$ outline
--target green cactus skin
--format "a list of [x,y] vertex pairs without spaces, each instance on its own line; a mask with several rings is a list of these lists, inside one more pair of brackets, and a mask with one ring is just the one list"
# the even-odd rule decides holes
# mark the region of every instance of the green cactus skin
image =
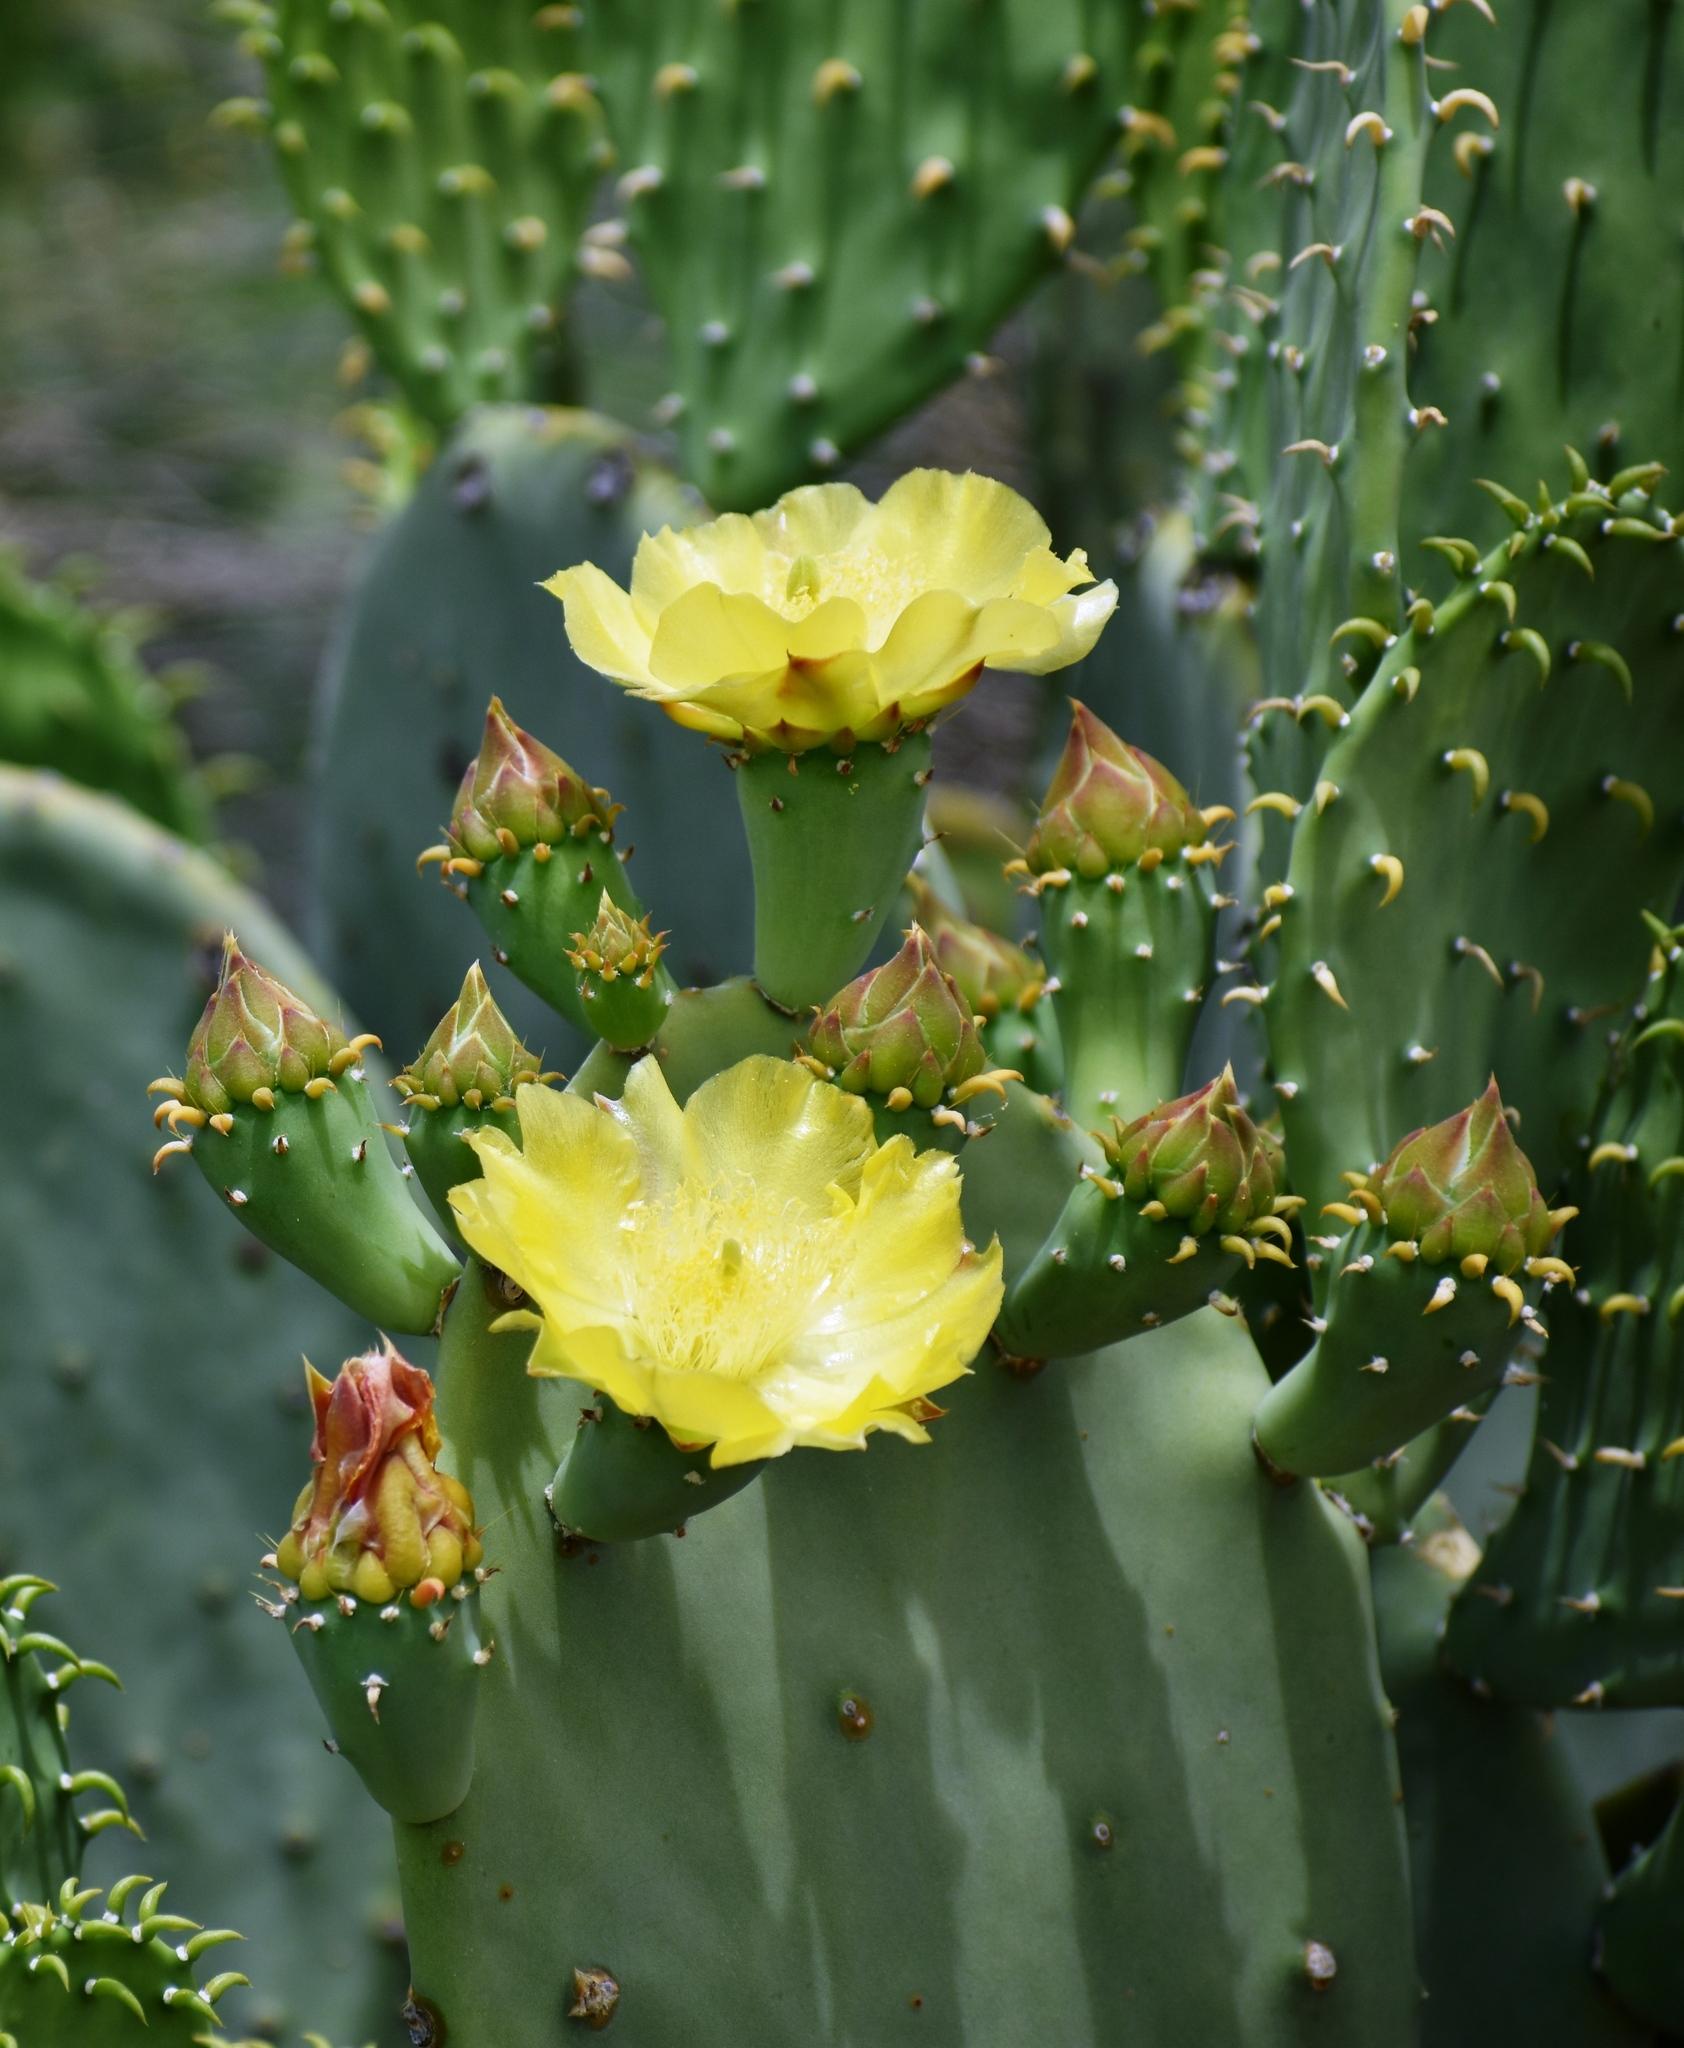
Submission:
[[446,428],[475,403],[540,397],[554,383],[565,297],[577,267],[624,269],[623,258],[580,244],[592,193],[610,156],[599,107],[580,68],[576,8],[511,4],[505,0],[276,0],[225,0],[218,12],[238,24],[265,67],[269,102],[236,101],[221,110],[226,123],[268,128],[297,221],[291,251],[317,265],[377,359],[422,418]]
[[[148,1838],[147,1865],[251,1931],[244,1955],[263,1995],[229,1997],[233,2032],[296,2027],[307,2009],[337,2042],[364,2042],[383,2030],[402,1993],[401,1962],[383,1936],[396,1904],[385,1827],[324,1753],[290,1654],[241,1595],[238,1559],[251,1555],[255,1516],[296,1489],[294,1430],[265,1418],[299,1411],[299,1354],[338,1359],[368,1340],[366,1329],[300,1275],[238,1232],[220,1232],[192,1175],[148,1173],[152,1136],[133,1120],[147,1080],[183,1046],[215,974],[223,930],[234,924],[275,970],[331,1014],[332,1001],[274,917],[209,861],[114,802],[41,776],[0,769],[0,1064],[21,1083],[8,1096],[0,1237],[35,1249],[11,1271],[0,1379],[0,1572],[39,1551],[42,1530],[53,1531],[65,1635],[99,1643],[128,1682],[123,1697],[91,1682],[75,1687],[75,1732],[82,1762],[126,1781]],[[94,1881],[115,1879],[115,1830],[92,1845]],[[0,1840],[15,1841],[16,1795],[0,1788]],[[111,1026],[111,990],[122,991],[122,1028]],[[192,1513],[182,1513],[184,1474],[191,1473]]]
[[930,777],[930,740],[915,732],[886,744],[867,743],[841,758],[821,750],[803,757],[768,751],[737,760],[736,785],[754,875],[756,980],[769,999],[793,1012],[827,1001],[855,975],[887,921],[923,836],[923,790]]
[[1684,2024],[1684,1966],[1679,1959],[1678,1931],[1684,1882],[1684,1828],[1677,1806],[1659,1838],[1622,1873],[1597,1923],[1599,1967],[1618,1998],[1631,2012],[1673,2038]]
[[618,152],[618,196],[651,294],[667,324],[686,469],[719,509],[756,507],[840,460],[958,373],[1071,242],[1075,205],[1114,137],[1133,10],[1073,0],[988,0],[982,10],[940,9],[912,24],[882,0],[768,17],[738,10],[702,11],[644,0],[586,12],[584,56],[600,86]]
[[1650,2036],[1619,2009],[1592,1973],[1591,1930],[1609,1878],[1590,1807],[1559,1727],[1543,1716],[1476,1696],[1441,1668],[1438,1644],[1447,1607],[1478,1552],[1446,1506],[1437,1501],[1418,1518],[1412,1545],[1385,1549],[1372,1558],[1374,1598],[1385,1689],[1396,1709],[1415,1914],[1416,1948],[1427,1996],[1421,2014],[1421,2048],[1464,2048],[1513,2039],[1546,2048],[1644,2048]]
[[462,1598],[446,1597],[436,1609],[418,1609],[400,1597],[381,1609],[353,1600],[301,1601],[294,1587],[277,1587],[281,1598],[266,1604],[271,1615],[285,1627],[334,1737],[338,1753],[351,1763],[370,1797],[398,1821],[420,1824],[452,1814],[466,1798],[474,1767],[474,1726],[484,1671],[495,1649],[481,1631],[477,1583],[471,1578],[459,1582]]
[[576,1433],[547,1491],[548,1505],[561,1538],[614,1543],[674,1532],[702,1512],[737,1494],[764,1470],[766,1461],[751,1461],[714,1471],[703,1447],[687,1451],[672,1441],[657,1423],[631,1418],[604,1399],[581,1410]]
[[1426,435],[1407,475],[1415,532],[1462,532],[1478,504],[1479,478],[1532,479],[1565,441],[1583,449],[1603,481],[1634,461],[1658,459],[1676,476],[1684,463],[1684,423],[1674,389],[1675,367],[1684,351],[1684,306],[1658,281],[1677,275],[1677,194],[1684,185],[1684,48],[1669,6],[1618,0],[1589,20],[1546,0],[1507,0],[1494,29],[1467,6],[1448,10],[1431,37],[1432,51],[1460,68],[1446,83],[1475,82],[1493,96],[1503,123],[1494,133],[1472,121],[1462,164],[1451,151],[1435,152],[1425,196],[1456,219],[1457,235],[1423,249],[1419,280],[1441,317],[1421,332],[1412,383],[1419,403],[1435,403],[1450,419],[1452,432]]
[[415,1202],[387,1143],[360,1067],[352,1067],[319,1099],[277,1091],[272,1109],[236,1103],[225,1134],[208,1127],[192,1140],[192,1155],[206,1179],[258,1241],[299,1267],[358,1314],[384,1328],[405,1333],[431,1333],[438,1320],[442,1298],[459,1271],[456,1259]]
[[[355,1012],[378,1017],[389,1044],[418,1047],[454,998],[470,927],[445,893],[416,879],[415,858],[427,833],[444,827],[493,696],[592,780],[637,797],[616,833],[619,849],[637,848],[628,872],[673,937],[667,963],[681,982],[711,979],[748,963],[750,940],[748,861],[712,821],[726,772],[694,738],[579,665],[569,651],[559,605],[536,585],[562,565],[589,558],[623,581],[638,536],[692,516],[692,505],[621,429],[590,415],[509,407],[476,412],[439,457],[403,514],[380,538],[326,677],[315,829],[320,957]],[[484,963],[511,1024],[554,1065],[570,1069],[586,1048]],[[558,934],[560,948],[595,915],[594,894],[580,923]]]
[[[1483,1278],[1465,1278],[1452,1268],[1404,1264],[1388,1256],[1385,1232],[1367,1223],[1350,1233],[1327,1258],[1335,1272],[1318,1319],[1325,1324],[1310,1354],[1268,1393],[1257,1414],[1255,1435],[1262,1454],[1281,1472],[1334,1477],[1388,1456],[1459,1407],[1500,1385],[1528,1328]],[[1442,1288],[1452,1290],[1440,1308],[1432,1307]]]
[[1542,1187],[1556,1184],[1599,1081],[1604,1047],[1594,1020],[1636,994],[1646,945],[1636,910],[1669,907],[1684,876],[1684,758],[1674,744],[1679,711],[1667,664],[1674,664],[1681,560],[1665,514],[1635,488],[1618,505],[1588,489],[1544,511],[1520,507],[1508,542],[1481,558],[1460,542],[1465,570],[1426,630],[1410,627],[1391,645],[1320,765],[1319,793],[1296,816],[1274,975],[1262,1004],[1296,1184],[1315,1204],[1336,1195],[1339,1169],[1378,1161],[1397,1132],[1432,1121],[1474,1096],[1495,1065]]
[[[118,1682],[108,1666],[82,1657],[43,1627],[33,1611],[42,1596],[57,1590],[46,1581],[26,1573],[0,1578],[0,1924],[19,1902],[56,1896],[62,1885],[79,1877],[86,1843],[112,1826],[135,1831],[126,1794],[117,1780],[98,1770],[73,1772],[67,1741],[70,1689],[80,1680],[94,1676],[114,1685]],[[76,1802],[94,1793],[105,1802],[99,1809],[78,1812]]]
[[111,792],[169,829],[195,842],[208,836],[211,820],[205,791],[191,769],[182,735],[172,720],[165,690],[140,666],[133,634],[121,619],[102,618],[61,588],[28,580],[12,553],[0,549],[0,760],[53,770],[85,786]]
[[[417,1993],[465,2048],[546,2048],[593,1971],[616,1982],[615,2032],[631,2043],[819,2040],[859,2048],[912,2039],[998,2048],[1046,2033],[1097,2048],[1124,2024],[1150,2038],[1298,2045],[1335,2026],[1372,2048],[1411,2042],[1417,2004],[1387,1719],[1373,1662],[1362,1553],[1349,1524],[1310,1489],[1278,1490],[1256,1467],[1245,1438],[1262,1371],[1237,1325],[1204,1316],[1112,1356],[1028,1377],[982,1360],[928,1456],[777,1459],[756,1485],[665,1540],[558,1552],[542,1491],[589,1390],[526,1378],[522,1333],[490,1334],[506,1297],[472,1267],[446,1321],[438,1382],[448,1454],[495,1537],[503,1569],[482,1594],[500,1652],[485,1674],[474,1790],[448,1821],[398,1832]],[[967,1151],[966,1222],[973,1239],[1002,1226],[1012,1260],[1028,1254],[1062,1198],[1078,1138],[1066,1120],[1014,1087],[1025,1112]],[[666,1070],[680,1095],[740,1049],[727,1010],[711,1010]],[[684,1905],[698,1890],[735,1899],[729,1940]],[[1315,1632],[1289,1647],[1275,1627],[1276,1599],[1317,1615]],[[534,1825],[533,1786],[578,1824]],[[1216,1578],[1228,1589],[1220,1627],[1202,1620]],[[792,1976],[790,1942],[813,1960]]]
[[997,1339],[1010,1353],[1037,1360],[1080,1353],[1160,1327],[1208,1305],[1239,1313],[1224,1289],[1259,1260],[1291,1266],[1290,1254],[1274,1240],[1291,1236],[1276,1199],[1277,1158],[1238,1102],[1231,1070],[1190,1096],[1163,1104],[1099,1141],[1106,1157],[1103,1173],[1086,1160],[1052,1230],[1011,1288],[997,1326]]
[[19,1906],[0,1942],[0,2042],[7,2048],[141,2048],[142,2042],[233,2048],[218,2032],[217,2002],[229,1988],[249,1982],[238,1972],[221,1972],[203,1984],[197,1978],[198,1957],[221,1942],[240,1938],[222,1930],[208,1931],[161,1906],[167,1886],[131,1875],[112,1885],[108,1894],[67,1881],[52,1903]]
[[1684,1461],[1669,1452],[1678,1439],[1684,1264],[1679,1157],[1684,1157],[1684,1014],[1675,938],[1668,935],[1668,960],[1616,1061],[1615,1075],[1572,1190],[1583,1208],[1563,1242],[1578,1271],[1578,1283],[1553,1311],[1536,1429],[1524,1490],[1450,1619],[1446,1652],[1457,1669],[1501,1697],[1541,1705],[1655,1706],[1684,1704],[1676,1588],[1684,1579],[1679,1510]]

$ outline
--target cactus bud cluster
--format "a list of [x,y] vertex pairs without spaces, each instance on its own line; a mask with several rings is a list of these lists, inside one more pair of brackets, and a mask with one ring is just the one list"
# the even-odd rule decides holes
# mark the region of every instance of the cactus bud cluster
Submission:
[[1157,760],[1124,741],[1082,704],[1074,701],[1071,729],[1026,849],[1027,865],[1036,876],[1065,871],[1092,880],[1113,871],[1173,857],[1207,840],[1207,823],[1181,783]]
[[649,1044],[659,1026],[671,996],[671,985],[658,966],[666,946],[666,934],[652,932],[647,919],[617,905],[605,888],[590,929],[574,932],[567,957],[577,974],[580,1001],[592,1026],[605,1041],[619,1050],[635,1050]]
[[513,1111],[515,1090],[522,1084],[541,1080],[541,1059],[526,1049],[495,1001],[477,961],[470,968],[457,999],[409,1067],[394,1077],[392,1086],[413,1106],[429,1112],[463,1106],[471,1110]]
[[1012,941],[951,911],[916,871],[907,883],[917,923],[928,939],[941,969],[951,980],[968,1009],[987,1025],[1009,1010],[1030,1007],[1044,987],[1044,974],[1030,955]]
[[464,773],[451,814],[449,836],[458,853],[478,861],[490,861],[524,848],[597,835],[611,839],[613,822],[622,807],[612,803],[606,790],[588,785],[563,758],[511,720],[500,699],[493,697],[488,708],[480,751]]
[[908,929],[904,944],[888,963],[857,978],[820,1011],[811,1031],[812,1054],[829,1068],[836,1084],[851,1093],[887,1096],[892,1107],[934,1109],[949,1091],[980,1074],[987,1061],[972,1012],[953,979],[943,968],[928,934],[916,924]]
[[1543,1255],[1558,1226],[1537,1186],[1530,1164],[1514,1139],[1494,1077],[1482,1097],[1450,1118],[1409,1134],[1395,1147],[1371,1186],[1385,1213],[1388,1230],[1394,1240],[1415,1242],[1420,1259],[1435,1264],[1480,1255],[1501,1275],[1513,1274],[1529,1258]]
[[335,1075],[355,1059],[345,1035],[292,990],[244,955],[233,932],[225,934],[219,977],[189,1044],[183,1080],[185,1100],[208,1116],[228,1113],[236,1103],[261,1102],[265,1092],[301,1093],[314,1081]]
[[1120,1177],[1123,1193],[1132,1203],[1150,1203],[1198,1237],[1212,1230],[1234,1234],[1271,1209],[1283,1188],[1283,1156],[1278,1142],[1252,1120],[1240,1102],[1231,1067],[1194,1093],[1164,1104],[1100,1137],[1107,1157]]

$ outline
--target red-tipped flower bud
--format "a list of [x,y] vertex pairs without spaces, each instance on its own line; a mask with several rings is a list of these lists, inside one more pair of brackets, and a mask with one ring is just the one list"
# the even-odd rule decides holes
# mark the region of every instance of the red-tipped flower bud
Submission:
[[913,1104],[926,1109],[937,1107],[946,1091],[980,1073],[987,1062],[971,1010],[941,966],[930,940],[918,925],[911,926],[901,950],[886,964],[857,978],[819,1012],[810,1037],[814,1055],[833,1069],[836,1084],[851,1092],[887,1095],[905,1089]]
[[332,1383],[307,1367],[316,1425],[310,1452],[316,1475],[299,1496],[289,1533],[276,1552],[277,1567],[312,1601],[343,1593],[381,1605],[407,1589],[412,1606],[428,1607],[480,1561],[482,1554],[467,1488],[435,1466],[440,1446],[431,1379],[388,1344],[349,1360]]
[[1545,1251],[1557,1227],[1536,1182],[1530,1163],[1515,1141],[1494,1077],[1480,1099],[1447,1120],[1411,1133],[1396,1146],[1372,1184],[1393,1240],[1414,1240],[1422,1260],[1437,1263],[1481,1255],[1503,1276]]
[[1178,780],[1154,758],[1126,743],[1082,704],[1074,701],[1070,732],[1026,850],[1027,865],[1036,874],[1066,871],[1091,879],[1140,862],[1145,854],[1167,859],[1205,841],[1208,830],[1202,815]]
[[1137,1203],[1156,1202],[1193,1235],[1237,1233],[1257,1217],[1270,1213],[1281,1186],[1281,1159],[1278,1144],[1255,1124],[1239,1102],[1231,1067],[1201,1089],[1155,1108],[1101,1140],[1121,1179],[1125,1196]]
[[318,1015],[307,1002],[243,954],[233,933],[226,934],[219,978],[190,1041],[183,1082],[185,1100],[212,1117],[253,1100],[261,1090],[299,1094],[312,1081],[338,1072],[347,1043],[344,1033]]
[[449,836],[457,852],[486,862],[522,848],[596,834],[609,838],[618,809],[603,789],[592,787],[561,757],[511,720],[499,699],[493,698],[488,708],[480,752],[464,774],[450,819]]

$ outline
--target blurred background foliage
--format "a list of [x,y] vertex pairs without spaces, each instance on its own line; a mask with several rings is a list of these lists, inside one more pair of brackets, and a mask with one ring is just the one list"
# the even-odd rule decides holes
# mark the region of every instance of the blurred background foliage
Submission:
[[[195,756],[236,759],[218,778],[221,834],[286,916],[304,920],[303,816],[313,688],[336,611],[362,555],[347,539],[405,494],[414,449],[345,317],[284,246],[290,214],[267,146],[212,110],[260,88],[256,66],[198,0],[13,0],[0,15],[0,472],[0,537],[33,576],[64,578],[101,608],[123,608],[145,626],[144,665],[168,676]],[[1079,272],[1045,287],[971,376],[901,424],[849,471],[870,492],[913,462],[980,468],[1044,499],[1061,545],[1086,544],[1096,563],[1135,539],[1129,520],[1168,474],[1168,427],[1158,403],[1168,377],[1132,354],[1131,338],[1152,316],[1144,285],[1106,286]],[[581,280],[571,304],[591,404],[645,432],[655,452],[671,451],[653,416],[663,384],[659,329],[635,280]],[[1008,678],[980,695],[943,735],[949,774],[984,787],[1021,784],[1047,690]],[[1065,337],[1055,381],[1036,381],[1037,335],[1053,324]],[[1094,475],[1122,479],[1113,503],[1093,501]]]

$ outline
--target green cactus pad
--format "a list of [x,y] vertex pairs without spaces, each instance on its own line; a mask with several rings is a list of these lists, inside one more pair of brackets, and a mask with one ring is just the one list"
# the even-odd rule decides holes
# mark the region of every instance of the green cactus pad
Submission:
[[930,740],[913,733],[886,744],[862,743],[847,757],[817,749],[803,757],[769,750],[743,758],[736,766],[736,785],[754,876],[756,981],[772,1001],[793,1011],[825,1002],[851,978],[864,961],[894,907],[899,887],[923,838],[923,788],[929,780]]
[[578,1429],[546,1495],[562,1540],[616,1542],[673,1533],[698,1514],[736,1495],[765,1469],[765,1461],[750,1461],[716,1470],[710,1465],[705,1446],[687,1451],[671,1441],[658,1424],[626,1415],[602,1399],[581,1411]]
[[330,0],[225,1],[220,11],[240,24],[264,65],[270,100],[230,104],[226,120],[268,128],[298,224],[291,253],[319,268],[378,360],[422,418],[445,428],[476,403],[544,396],[559,382],[566,292],[580,264],[619,268],[610,251],[580,246],[590,198],[610,157],[599,107],[581,68],[575,7],[534,7],[509,0]]
[[351,1763],[369,1796],[396,1819],[410,1824],[438,1820],[454,1812],[466,1797],[474,1770],[474,1722],[493,1645],[482,1633],[477,1583],[467,1578],[435,1607],[419,1608],[400,1598],[381,1608],[350,1598],[303,1603],[288,1586],[268,1609],[285,1626],[333,1735],[335,1750]]
[[46,1627],[36,1610],[42,1597],[57,1589],[30,1573],[0,1578],[0,1922],[21,1901],[55,1896],[62,1885],[79,1877],[87,1842],[113,1826],[135,1832],[126,1792],[115,1778],[97,1770],[74,1772],[66,1739],[71,1687],[87,1677],[117,1683],[108,1666],[82,1657]]
[[1421,2048],[1457,2048],[1512,2039],[1547,2048],[1643,2048],[1649,2036],[1619,2009],[1593,1973],[1590,1932],[1609,1879],[1591,1808],[1560,1727],[1543,1716],[1478,1697],[1442,1668],[1438,1649],[1447,1607],[1478,1558],[1477,1548],[1443,1502],[1434,1502],[1419,1518],[1411,1545],[1383,1550],[1373,1558],[1374,1598],[1386,1692],[1396,1708],[1418,1955],[1427,1997],[1422,2013]]
[[210,1932],[162,1906],[166,1885],[135,1875],[121,1879],[106,1893],[67,1882],[50,1903],[16,1906],[0,1946],[0,2041],[16,2048],[141,2048],[141,2043],[212,2044],[221,2041],[216,2004],[229,1988],[249,1982],[240,1972],[221,1972],[200,1982],[199,1957],[235,1936],[220,1930]]
[[1262,1005],[1297,1185],[1317,1204],[1336,1194],[1339,1168],[1377,1163],[1398,1131],[1432,1122],[1472,1098],[1495,1067],[1542,1187],[1556,1186],[1600,1077],[1605,1045],[1597,1023],[1637,993],[1647,944],[1636,911],[1669,908],[1684,875],[1684,756],[1678,748],[1677,617],[1684,590],[1684,545],[1643,487],[1618,503],[1591,489],[1521,516],[1508,541],[1483,557],[1457,542],[1462,573],[1432,619],[1396,638],[1320,764],[1318,791],[1296,814],[1275,967]]
[[911,25],[883,4],[850,11],[845,19],[806,9],[773,22],[750,10],[704,11],[653,1],[588,11],[584,31],[587,64],[600,83],[618,153],[618,197],[652,297],[666,321],[687,469],[716,508],[750,508],[827,469],[959,372],[1069,245],[1078,200],[1113,140],[1130,30],[1125,11],[1062,0],[1035,7],[989,0],[983,12],[940,8]]
[[1679,1603],[1684,1597],[1684,1553],[1677,1531],[1684,1475],[1677,1390],[1684,1363],[1684,1232],[1679,1228],[1684,1191],[1684,1012],[1675,942],[1669,935],[1667,961],[1616,1058],[1614,1076],[1571,1190],[1583,1207],[1562,1241],[1578,1279],[1554,1310],[1534,1441],[1523,1492],[1451,1617],[1446,1648],[1456,1667],[1500,1696],[1540,1705],[1684,1705]]
[[[146,1864],[250,1931],[246,1966],[265,1992],[227,2001],[232,2034],[315,2021],[340,2042],[368,2041],[402,1996],[401,1961],[382,1934],[396,1911],[389,1847],[379,1814],[345,1795],[345,1774],[323,1755],[314,1715],[273,1712],[299,1685],[289,1652],[245,1605],[238,1581],[263,1505],[292,1497],[301,1353],[337,1359],[367,1340],[367,1330],[297,1272],[218,1220],[193,1174],[148,1172],[155,1137],[134,1114],[148,1078],[180,1053],[215,976],[223,931],[236,925],[273,968],[331,1014],[332,1000],[274,917],[213,864],[118,804],[45,778],[0,770],[0,1065],[33,1081],[9,1096],[0,1236],[35,1253],[14,1263],[8,1289],[0,1463],[0,1570],[39,1554],[46,1530],[62,1594],[44,1624],[76,1645],[93,1644],[127,1680],[127,1693],[84,1681],[72,1693],[79,1763],[121,1779],[147,1835]],[[92,1845],[94,1880],[115,1877],[116,1828]],[[91,991],[96,962],[101,989],[122,991],[122,1029]],[[0,1789],[0,1840],[14,1842],[15,1794]],[[79,1813],[111,1805],[98,1792],[77,1797]],[[168,1361],[163,1375],[138,1369],[143,1358]]]

